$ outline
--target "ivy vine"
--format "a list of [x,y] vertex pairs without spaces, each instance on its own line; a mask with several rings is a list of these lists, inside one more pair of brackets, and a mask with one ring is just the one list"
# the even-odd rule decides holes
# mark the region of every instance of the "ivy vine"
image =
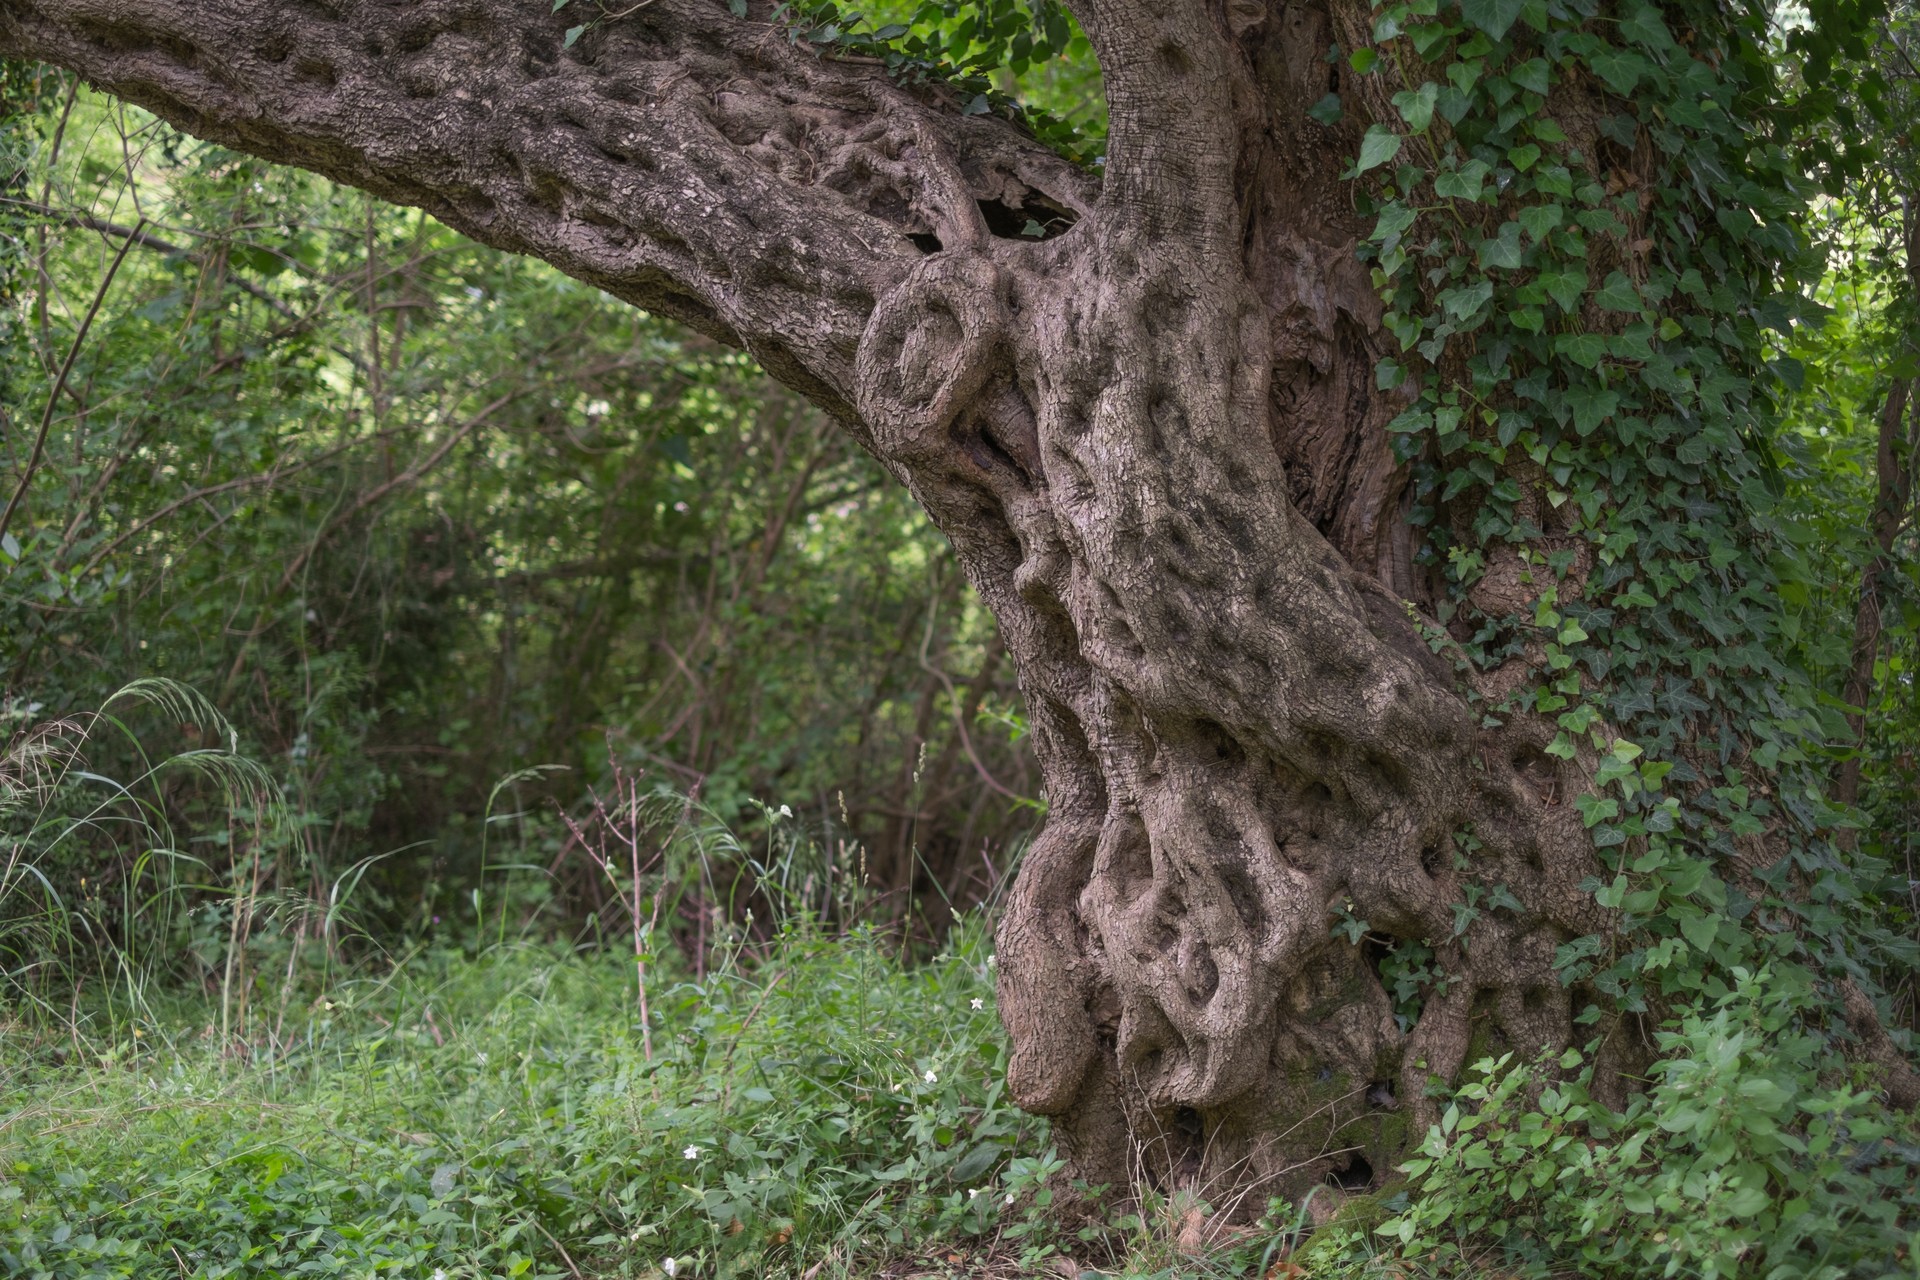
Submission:
[[[1824,745],[1844,731],[1835,704],[1792,659],[1795,622],[1788,604],[1809,594],[1814,566],[1781,508],[1780,406],[1803,372],[1783,348],[1795,325],[1820,318],[1805,290],[1823,259],[1802,230],[1813,190],[1785,139],[1757,111],[1778,97],[1763,10],[1571,0],[1395,0],[1375,6],[1370,43],[1343,56],[1397,118],[1368,127],[1351,170],[1375,226],[1363,249],[1400,353],[1378,365],[1378,386],[1411,396],[1389,429],[1417,484],[1414,516],[1449,587],[1441,618],[1483,668],[1518,658],[1537,678],[1485,713],[1491,723],[1523,709],[1557,718],[1550,754],[1570,759],[1584,745],[1600,758],[1595,791],[1575,801],[1613,875],[1586,886],[1620,915],[1617,935],[1569,942],[1558,956],[1565,981],[1587,980],[1631,1011],[1729,991],[1734,974],[1789,961],[1829,976],[1856,973],[1861,878],[1838,857],[1832,834],[1850,820],[1824,798]],[[1501,615],[1475,604],[1473,585],[1501,557],[1537,582],[1532,612]],[[1786,855],[1750,877],[1727,872],[1763,833]]]

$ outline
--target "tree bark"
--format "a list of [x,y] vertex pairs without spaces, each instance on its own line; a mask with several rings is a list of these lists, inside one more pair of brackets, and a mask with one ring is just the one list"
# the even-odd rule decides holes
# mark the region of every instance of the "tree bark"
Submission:
[[[1327,48],[1361,43],[1365,4],[1094,0],[1073,4],[1107,76],[1111,149],[1099,183],[996,117],[965,114],[949,89],[893,83],[876,65],[814,57],[756,6],[744,21],[717,0],[653,0],[562,44],[580,6],[554,16],[541,0],[0,0],[0,49],[64,65],[198,135],[421,207],[486,244],[539,257],[618,296],[750,350],[772,374],[826,407],[911,490],[945,534],[998,623],[1025,693],[1051,811],[1015,885],[999,935],[1001,1013],[1012,1038],[1011,1092],[1023,1107],[1048,1115],[1076,1174],[1121,1188],[1178,1181],[1251,1206],[1326,1181],[1365,1186],[1432,1117],[1428,1080],[1453,1077],[1472,1045],[1565,1046],[1576,1000],[1551,967],[1556,946],[1607,924],[1581,882],[1597,865],[1573,805],[1593,762],[1547,757],[1552,727],[1519,718],[1485,729],[1418,605],[1426,598],[1383,425],[1400,407],[1373,390],[1380,310],[1352,248],[1363,230],[1339,176],[1366,120],[1323,127],[1305,111],[1339,83]],[[1386,946],[1419,942],[1442,975],[1404,1031],[1377,971]],[[1455,924],[1467,884],[1507,886],[1513,905]],[[1343,913],[1368,925],[1358,942],[1332,932]],[[1064,233],[1021,239],[1029,218]]]

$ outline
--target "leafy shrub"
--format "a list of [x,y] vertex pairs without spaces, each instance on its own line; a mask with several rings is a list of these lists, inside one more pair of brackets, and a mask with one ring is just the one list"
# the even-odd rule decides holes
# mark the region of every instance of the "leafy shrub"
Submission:
[[[1739,972],[1732,992],[1686,1014],[1658,1037],[1662,1053],[1650,1088],[1617,1114],[1591,1097],[1592,1056],[1576,1050],[1526,1065],[1507,1056],[1481,1061],[1404,1170],[1413,1177],[1378,1231],[1405,1265],[1442,1275],[1485,1264],[1490,1254],[1524,1275],[1577,1272],[1591,1277],[1697,1276],[1813,1280],[1885,1276],[1920,1259],[1920,1139],[1913,1118],[1887,1114],[1873,1089],[1852,1080],[1827,1044],[1795,1024],[1808,995],[1767,972]],[[1314,1257],[1356,1260],[1370,1247],[1357,1227],[1346,1227],[1315,1243]]]

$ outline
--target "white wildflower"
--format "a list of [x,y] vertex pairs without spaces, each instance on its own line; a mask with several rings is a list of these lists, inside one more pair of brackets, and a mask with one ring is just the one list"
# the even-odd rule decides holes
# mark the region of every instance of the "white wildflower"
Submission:
[[678,1265],[677,1260],[670,1256],[663,1260],[661,1266],[662,1271],[670,1278],[677,1275]]
[[984,1000],[981,998],[973,998],[970,1003],[971,1009],[977,1011],[984,1009]]
[[791,818],[793,814],[791,809],[788,805],[784,804],[780,806],[779,812],[782,818]]
[[1008,1192],[1004,1198],[1004,1204],[1010,1206],[1014,1203],[1015,1198],[1012,1192]]
[[932,1084],[937,1083],[938,1077],[935,1071],[930,1068],[925,1071],[923,1079],[928,1084]]
[[701,1154],[701,1149],[696,1145],[688,1145],[683,1152],[684,1158],[690,1161],[697,1160]]
[[991,952],[986,959],[987,968],[992,969],[997,966],[997,955]]
[[981,1189],[976,1187],[969,1189],[968,1196],[970,1201],[978,1198],[981,1193]]

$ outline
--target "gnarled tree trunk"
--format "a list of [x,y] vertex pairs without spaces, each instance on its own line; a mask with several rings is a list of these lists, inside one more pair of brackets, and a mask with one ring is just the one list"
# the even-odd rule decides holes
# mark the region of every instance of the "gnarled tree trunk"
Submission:
[[[1418,610],[1425,593],[1383,424],[1400,407],[1373,390],[1379,308],[1352,248],[1362,229],[1339,177],[1365,120],[1325,127],[1306,108],[1339,85],[1329,46],[1358,44],[1365,4],[1094,0],[1074,4],[1108,77],[1112,150],[1098,182],[938,86],[903,87],[874,66],[800,51],[759,3],[743,21],[718,0],[659,0],[595,23],[572,47],[545,0],[0,0],[0,48],[67,66],[194,133],[417,205],[485,243],[542,257],[584,280],[742,347],[841,419],[925,504],[999,621],[1028,700],[1051,813],[1019,876],[1000,934],[1002,1014],[1013,1039],[1012,1092],[1023,1107],[1050,1115],[1075,1172],[1099,1183],[1185,1183],[1263,1197],[1327,1180],[1362,1186],[1430,1115],[1427,1081],[1455,1074],[1475,1037],[1534,1048],[1568,1041],[1571,996],[1551,968],[1556,945],[1606,923],[1580,885],[1593,854],[1572,804],[1589,764],[1546,757],[1550,728],[1516,719],[1486,730]],[[1384,947],[1424,942],[1444,976],[1404,1030],[1376,969]],[[1506,885],[1517,903],[1455,927],[1467,882]],[[1357,943],[1332,931],[1342,913],[1370,926]]]

